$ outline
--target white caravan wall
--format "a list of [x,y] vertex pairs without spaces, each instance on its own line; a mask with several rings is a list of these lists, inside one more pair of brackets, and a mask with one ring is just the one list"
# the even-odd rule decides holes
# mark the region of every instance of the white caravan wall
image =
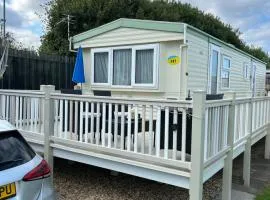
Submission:
[[183,38],[183,34],[179,33],[170,32],[162,31],[147,30],[130,28],[117,28],[117,29],[101,34],[78,43],[76,43],[75,48],[77,48],[80,46],[84,48],[91,47],[106,47],[113,46],[130,45],[135,44],[154,43],[163,41],[182,40]]
[[[265,81],[265,72],[266,68],[265,64],[255,60],[249,56],[238,51],[232,48],[231,47],[211,38],[211,39],[199,33],[192,30],[188,29],[187,33],[188,55],[188,83],[187,90],[191,90],[191,95],[194,90],[203,90],[207,91],[208,81],[208,76],[210,53],[210,45],[213,44],[220,46],[220,60],[218,84],[218,93],[224,93],[225,97],[232,93],[232,92],[236,92],[238,97],[251,96],[251,78],[245,79],[243,75],[243,69],[245,62],[250,66],[249,72],[251,72],[252,61],[256,66],[256,96],[264,95]],[[227,56],[231,58],[230,81],[230,88],[222,88],[221,85],[221,75],[220,77],[223,55]]]
[[[113,96],[133,98],[148,98],[171,99],[179,99],[180,93],[180,68],[181,64],[172,65],[168,63],[168,57],[173,56],[180,56],[180,46],[182,42],[178,41],[168,41],[159,43],[158,78],[158,88],[147,88],[149,89],[141,88],[112,88],[109,86],[91,86],[91,48],[84,48],[83,53],[85,72],[85,76],[86,82],[83,86],[83,93],[88,94],[93,94],[93,90],[107,90],[111,91],[112,95]],[[128,43],[123,45],[129,45]]]

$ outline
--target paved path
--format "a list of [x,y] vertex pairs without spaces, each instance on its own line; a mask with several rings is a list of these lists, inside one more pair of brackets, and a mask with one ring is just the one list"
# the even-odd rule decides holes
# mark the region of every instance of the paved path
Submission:
[[234,160],[233,177],[233,183],[232,200],[251,200],[255,199],[255,194],[261,191],[268,185],[270,185],[270,160],[265,160],[264,157],[264,148],[265,142],[263,139],[252,147],[251,173],[251,184],[250,188],[247,188],[243,187],[242,172],[243,174],[243,156],[239,156],[238,158]]
[[253,200],[255,199],[255,195],[247,193],[248,192],[244,192],[236,190],[232,190],[232,200]]

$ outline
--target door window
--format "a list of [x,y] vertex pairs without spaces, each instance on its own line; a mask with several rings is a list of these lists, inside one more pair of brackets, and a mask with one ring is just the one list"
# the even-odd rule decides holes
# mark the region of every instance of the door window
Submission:
[[212,48],[211,62],[210,71],[210,93],[213,94],[217,94],[217,90],[218,76],[219,57],[219,52],[216,48]]

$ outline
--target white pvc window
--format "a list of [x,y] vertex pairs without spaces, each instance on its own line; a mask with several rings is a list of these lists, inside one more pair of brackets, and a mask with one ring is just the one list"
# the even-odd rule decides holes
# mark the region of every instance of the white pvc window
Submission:
[[108,62],[109,56],[108,52],[98,52],[94,53],[94,82],[97,83],[108,83]]
[[135,83],[138,84],[153,84],[153,80],[154,64],[154,50],[152,49],[145,49],[143,50],[136,50],[136,54],[135,71]]
[[231,59],[228,57],[223,55],[223,59],[221,73],[221,87],[224,88],[229,88],[230,86],[230,75],[231,63]]
[[91,73],[91,81],[97,85],[109,85],[110,83],[110,71],[109,64],[111,61],[110,54],[109,50],[104,48],[99,48],[101,49],[92,50],[91,55],[91,64],[92,68]]
[[132,49],[116,49],[118,50],[113,50],[113,85],[121,85],[119,86],[127,85],[131,85],[131,77],[132,59]]
[[157,77],[158,45],[156,44],[151,44],[147,45],[140,45],[116,47],[102,48],[93,49],[91,54],[92,66],[92,85],[108,85],[114,87],[156,87],[157,83]]

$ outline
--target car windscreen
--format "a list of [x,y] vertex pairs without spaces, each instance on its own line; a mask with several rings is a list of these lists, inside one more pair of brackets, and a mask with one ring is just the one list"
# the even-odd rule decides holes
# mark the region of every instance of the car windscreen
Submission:
[[33,159],[36,154],[35,153],[18,131],[14,130],[10,131],[4,132],[0,132],[0,171],[4,170],[21,165]]

